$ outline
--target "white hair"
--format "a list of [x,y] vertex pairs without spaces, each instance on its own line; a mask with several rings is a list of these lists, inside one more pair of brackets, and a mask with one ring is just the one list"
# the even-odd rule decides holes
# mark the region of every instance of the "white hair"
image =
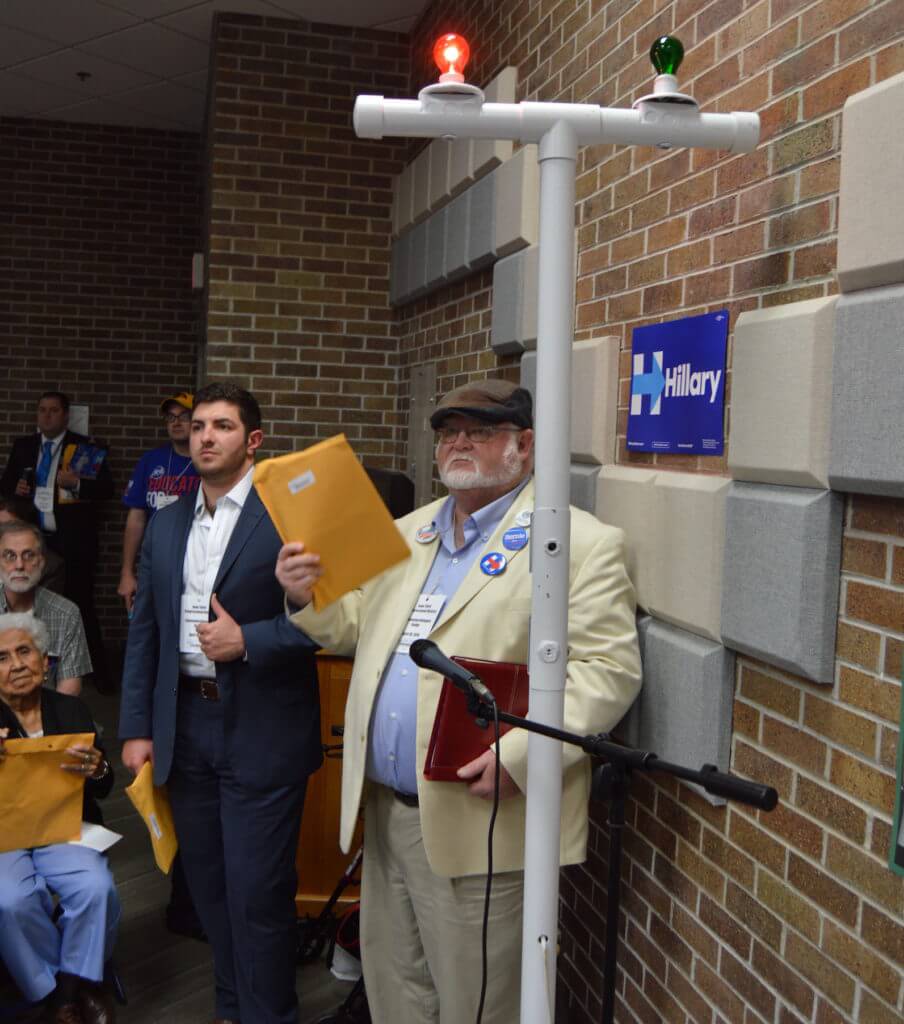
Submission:
[[29,612],[0,614],[0,634],[7,631],[20,630],[29,634],[38,650],[42,655],[46,655],[50,644],[49,633],[45,623]]

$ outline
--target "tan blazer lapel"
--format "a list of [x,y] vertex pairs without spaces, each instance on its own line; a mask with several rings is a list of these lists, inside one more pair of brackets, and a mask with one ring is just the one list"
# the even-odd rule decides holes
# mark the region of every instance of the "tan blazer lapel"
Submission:
[[[415,528],[405,537],[412,555],[402,563],[404,567],[398,580],[393,584],[391,593],[378,613],[392,621],[400,608],[404,610],[404,615],[410,615],[435,557],[439,540],[435,539],[428,543],[418,543],[415,536],[417,528],[430,524],[441,506],[443,499],[422,509]],[[386,664],[401,634],[393,635],[392,629],[384,629],[381,635],[380,646],[369,660],[374,664]],[[408,622],[407,617],[401,626]]]
[[505,555],[508,564],[506,571],[514,560],[520,557],[529,557],[529,544],[519,550],[506,550],[502,544],[502,538],[505,532],[516,525],[516,519],[520,512],[526,509],[532,511],[534,502],[534,485],[532,479],[513,503],[471,568],[437,622],[436,629],[444,626],[466,606],[490,581],[498,578],[487,575],[480,567],[480,562],[486,554],[497,551]]

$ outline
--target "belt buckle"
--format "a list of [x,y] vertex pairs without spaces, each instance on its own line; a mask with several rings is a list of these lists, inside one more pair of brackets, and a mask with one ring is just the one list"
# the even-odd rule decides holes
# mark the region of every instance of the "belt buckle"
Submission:
[[215,680],[205,679],[200,679],[200,695],[204,700],[218,701],[218,688]]

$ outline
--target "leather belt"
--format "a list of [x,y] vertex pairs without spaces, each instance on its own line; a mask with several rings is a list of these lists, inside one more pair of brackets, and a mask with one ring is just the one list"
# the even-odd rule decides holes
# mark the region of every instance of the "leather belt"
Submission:
[[220,693],[216,679],[194,677],[179,673],[179,687],[184,690],[201,696],[204,700],[215,701],[220,701]]
[[417,793],[411,794],[399,791],[393,789],[392,792],[394,797],[403,804],[408,807],[419,807],[419,799]]

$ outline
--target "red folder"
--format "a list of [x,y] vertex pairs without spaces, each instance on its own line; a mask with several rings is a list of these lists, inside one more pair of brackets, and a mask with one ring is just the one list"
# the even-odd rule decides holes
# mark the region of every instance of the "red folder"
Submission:
[[[433,781],[461,781],[456,773],[459,768],[477,757],[492,745],[494,736],[492,726],[485,730],[476,725],[474,717],[468,712],[466,696],[445,677],[440,696],[424,766],[424,778]],[[487,661],[454,656],[452,660],[478,677],[494,695],[498,709],[520,717],[526,716],[529,702],[529,679],[527,665]],[[513,727],[500,722],[500,735]]]

